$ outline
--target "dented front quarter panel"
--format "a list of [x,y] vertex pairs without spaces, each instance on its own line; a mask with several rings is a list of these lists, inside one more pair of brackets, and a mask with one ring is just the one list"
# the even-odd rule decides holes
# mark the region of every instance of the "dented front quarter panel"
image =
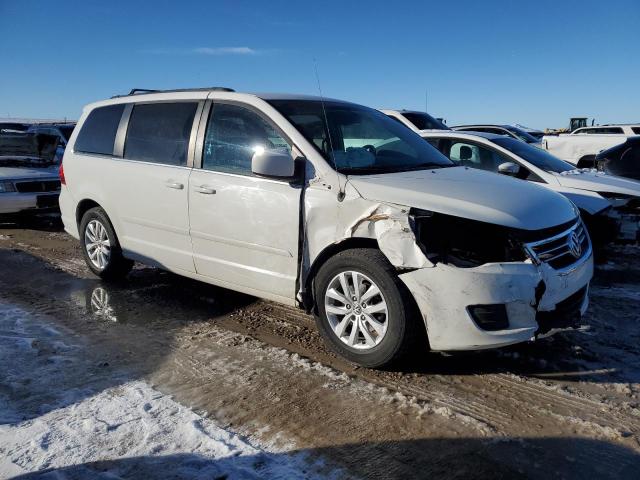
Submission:
[[363,199],[356,190],[348,183],[344,186],[344,198],[338,202],[336,190],[319,181],[310,184],[304,194],[304,208],[305,236],[302,249],[301,287],[305,286],[311,267],[324,250],[347,239],[354,238],[365,238],[375,240],[381,250],[393,265],[400,269],[417,268],[432,266],[415,242],[415,237],[409,226],[407,207]]

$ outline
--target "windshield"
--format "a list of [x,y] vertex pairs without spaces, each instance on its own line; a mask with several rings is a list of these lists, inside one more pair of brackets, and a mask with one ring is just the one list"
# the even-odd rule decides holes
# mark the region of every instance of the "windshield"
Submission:
[[422,130],[432,129],[439,130],[450,130],[450,128],[440,121],[423,112],[401,112],[404,117],[412,123],[414,124],[417,129]]
[[352,104],[339,102],[323,102],[316,100],[272,100],[268,102],[288,119],[323,156],[329,164],[343,174],[362,174],[385,173],[455,166],[451,161],[409,129],[376,110]]
[[538,139],[529,133],[523,130],[516,127],[508,126],[504,127],[515,135],[521,140],[527,143],[538,143],[540,139]]
[[545,171],[560,173],[565,171],[574,170],[576,167],[550,154],[546,151],[509,137],[494,138],[491,141],[515,154],[537,167]]
[[74,126],[60,126],[59,129],[62,134],[67,142],[68,142],[72,133],[74,129]]
[[54,164],[58,141],[58,137],[44,134],[22,133],[9,134],[5,133],[0,135],[0,165],[4,167],[13,166],[48,166]]

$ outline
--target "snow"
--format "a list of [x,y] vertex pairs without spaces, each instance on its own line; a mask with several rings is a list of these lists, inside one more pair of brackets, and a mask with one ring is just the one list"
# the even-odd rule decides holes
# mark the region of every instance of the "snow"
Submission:
[[272,479],[323,478],[336,476],[318,460],[314,461],[303,453],[278,453],[269,451],[179,404],[170,397],[157,391],[143,380],[133,379],[119,381],[116,373],[109,387],[74,387],[62,372],[75,372],[79,376],[90,369],[83,357],[83,346],[73,343],[69,334],[49,326],[43,319],[17,308],[0,304],[0,395],[0,479],[37,471],[45,473],[43,478],[181,478],[224,479],[268,478]]
[[[247,443],[239,437],[191,411],[158,392],[142,381],[132,381],[117,387],[111,388],[64,408],[53,410],[35,419],[0,427],[0,443],[3,457],[0,461],[0,476],[10,476],[36,470],[55,469],[105,460],[140,458],[155,474],[188,478],[218,478],[225,475],[229,478],[307,478],[304,472],[304,459],[286,456],[271,455]],[[117,478],[133,468],[138,470],[137,461],[113,462],[113,466],[99,473],[103,478]],[[185,455],[184,460],[175,462],[175,455]]]

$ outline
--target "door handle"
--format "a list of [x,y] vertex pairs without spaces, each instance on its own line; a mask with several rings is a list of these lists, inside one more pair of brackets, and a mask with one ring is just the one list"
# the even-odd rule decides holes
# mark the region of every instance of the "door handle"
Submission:
[[178,182],[173,182],[169,181],[165,183],[165,185],[166,187],[174,189],[181,190],[185,187],[184,186],[183,184]]
[[195,186],[194,189],[197,192],[203,194],[216,194],[216,190],[213,188],[209,187],[205,185],[200,185],[202,186]]

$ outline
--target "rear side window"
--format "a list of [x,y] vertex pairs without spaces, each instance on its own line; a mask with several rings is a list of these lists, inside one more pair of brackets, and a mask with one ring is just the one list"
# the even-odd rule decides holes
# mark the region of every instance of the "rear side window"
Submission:
[[275,126],[256,113],[243,107],[229,104],[214,104],[209,119],[205,139],[202,169],[252,176],[251,164],[253,155],[256,151],[263,149],[291,153],[291,148],[288,142],[280,135]]
[[594,128],[586,129],[578,132],[576,133],[597,134],[622,134],[623,132],[622,128],[618,127],[602,127],[598,128]]
[[134,106],[130,118],[126,137],[124,155],[126,159],[180,166],[185,166],[187,162],[188,145],[198,102],[181,102],[179,103],[164,103],[138,104]]
[[417,112],[403,112],[404,117],[416,126],[420,130],[430,129],[443,130],[448,130],[449,128],[438,120],[425,113]]
[[631,127],[632,130],[634,134],[636,134],[640,135],[640,127]]
[[120,104],[96,108],[90,112],[79,133],[74,146],[74,151],[78,152],[111,155],[113,154],[115,138],[120,120],[125,107],[125,104]]

